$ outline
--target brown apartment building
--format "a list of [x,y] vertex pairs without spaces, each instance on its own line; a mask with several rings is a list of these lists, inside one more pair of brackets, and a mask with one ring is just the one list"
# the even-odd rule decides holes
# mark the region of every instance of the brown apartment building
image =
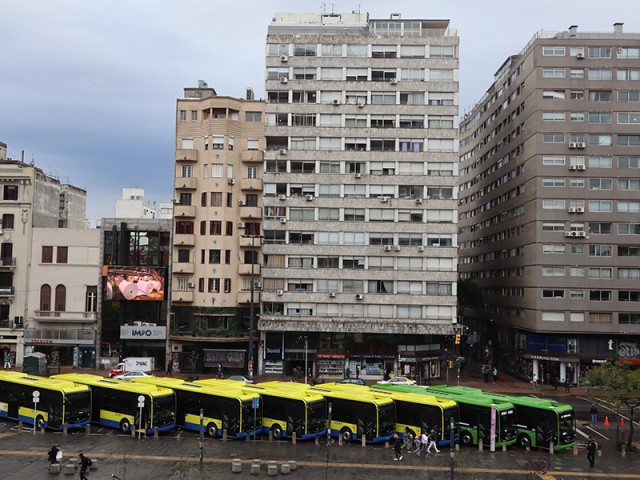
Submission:
[[474,282],[482,292],[484,307],[478,312],[464,311],[464,320],[469,327],[468,343],[476,345],[475,356],[520,374],[578,382],[585,370],[610,358],[638,362],[640,358],[640,114],[640,34],[624,33],[622,24],[616,24],[610,33],[581,33],[575,25],[563,33],[537,34],[519,54],[509,57],[498,70],[487,93],[461,121],[459,233],[460,276]]

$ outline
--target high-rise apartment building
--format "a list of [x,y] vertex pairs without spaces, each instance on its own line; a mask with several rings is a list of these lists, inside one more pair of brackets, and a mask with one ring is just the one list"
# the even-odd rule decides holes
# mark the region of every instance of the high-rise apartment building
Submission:
[[220,364],[225,372],[245,373],[257,342],[249,332],[255,329],[260,299],[260,249],[262,238],[262,167],[264,144],[264,102],[253,100],[251,90],[247,89],[247,100],[215,95],[216,91],[201,80],[198,88],[185,88],[183,98],[177,100],[172,261],[170,348],[175,366],[185,372],[212,372]]
[[390,370],[438,377],[442,335],[452,333],[452,324],[456,322],[458,109],[458,37],[447,20],[403,19],[396,13],[388,19],[370,19],[368,14],[356,12],[343,14],[277,13],[268,28],[266,51],[266,141],[264,183],[264,233],[260,327],[261,368],[266,374],[308,370],[318,377],[341,377],[347,368],[373,380]]
[[581,33],[574,25],[564,32],[536,35],[519,54],[510,56],[498,69],[489,91],[461,121],[461,179],[459,231],[461,276],[475,283],[482,291],[485,311],[469,320],[479,346],[478,357],[520,374],[578,382],[583,371],[610,358],[637,361],[640,357],[640,291],[637,284],[640,277],[640,178],[640,131],[640,35],[624,33],[621,24],[615,24],[613,33]]

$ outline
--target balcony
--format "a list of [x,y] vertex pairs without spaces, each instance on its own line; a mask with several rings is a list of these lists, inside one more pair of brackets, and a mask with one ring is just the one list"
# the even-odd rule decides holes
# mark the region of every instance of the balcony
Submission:
[[30,329],[25,329],[25,343],[34,344],[53,344],[88,345],[95,344],[96,331],[92,330],[81,330],[77,328],[69,329]]
[[172,269],[172,273],[175,274],[193,274],[194,272],[194,267],[193,263],[173,263]]
[[192,205],[185,205],[175,204],[173,214],[175,219],[184,218],[194,218],[196,215],[196,207]]
[[0,286],[0,298],[13,297],[14,295],[14,287],[12,286]]
[[[237,302],[239,304],[251,304],[251,291],[242,291],[238,293]],[[254,290],[253,299],[255,305],[260,303],[260,290]]]
[[39,323],[46,323],[50,322],[63,323],[95,323],[97,318],[96,312],[80,312],[58,311],[50,311],[36,310],[34,313],[35,320]]
[[171,291],[171,299],[172,303],[192,303],[193,301],[194,293],[191,291]]
[[251,236],[244,236],[244,235],[239,238],[239,246],[241,247],[256,248],[260,248],[262,244],[262,237],[258,236],[253,237]]
[[175,189],[195,190],[197,187],[197,179],[193,177],[180,177],[175,180]]
[[258,162],[262,162],[264,158],[263,151],[253,150],[245,150],[241,152],[241,161],[249,163]]
[[6,257],[4,258],[0,258],[0,269],[15,269],[16,263],[16,258],[14,257]]
[[246,178],[242,178],[240,184],[241,190],[258,191],[263,191],[263,180],[261,179]]
[[[241,275],[251,275],[252,265],[252,264],[240,264],[238,268],[238,273]],[[261,273],[261,265],[259,264],[253,264],[253,274],[255,276],[259,276]]]
[[175,156],[176,162],[197,162],[198,158],[198,151],[194,149],[177,149]]
[[194,246],[195,242],[195,235],[193,234],[174,234],[174,245],[177,246]]
[[243,219],[260,219],[262,215],[262,211],[260,207],[242,206],[240,210],[240,217]]

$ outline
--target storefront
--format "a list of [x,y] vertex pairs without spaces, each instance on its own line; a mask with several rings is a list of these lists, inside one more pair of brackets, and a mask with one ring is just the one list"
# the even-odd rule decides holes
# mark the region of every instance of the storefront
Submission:
[[317,376],[323,379],[335,379],[344,378],[346,369],[346,355],[342,353],[326,353],[318,352],[316,355],[316,366]]
[[25,329],[25,354],[38,352],[46,354],[50,371],[56,372],[60,366],[72,366],[76,368],[96,368],[95,330],[57,329]]
[[164,370],[166,366],[166,327],[154,325],[124,325],[120,327],[120,339],[118,351],[121,358],[132,357],[154,357],[156,368]]

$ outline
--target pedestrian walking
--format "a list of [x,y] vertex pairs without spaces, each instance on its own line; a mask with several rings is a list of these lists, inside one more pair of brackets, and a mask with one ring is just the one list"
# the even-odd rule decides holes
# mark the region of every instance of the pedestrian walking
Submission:
[[567,378],[564,382],[565,387],[565,391],[566,393],[570,393],[570,389],[571,385],[570,380]]
[[395,455],[394,458],[395,461],[401,461],[403,457],[401,453],[402,449],[402,441],[399,437],[397,433],[395,434],[394,435],[394,444],[393,446]]
[[92,464],[92,461],[82,453],[79,454],[80,462],[80,479],[83,480],[88,480],[86,476],[87,471]]
[[595,453],[597,449],[598,446],[596,442],[592,437],[588,437],[587,450],[587,459],[589,462],[591,468],[595,467]]
[[596,426],[597,424],[598,414],[598,410],[595,404],[592,404],[590,411],[591,418],[591,422],[592,426]]
[[489,376],[491,371],[489,367],[490,366],[485,366],[483,370],[484,380],[484,382],[488,383],[489,381]]
[[351,371],[349,367],[347,367],[345,373],[345,378],[347,379],[351,378]]
[[492,373],[493,377],[493,382],[496,383],[497,383],[498,379],[498,371],[496,367],[495,366]]
[[538,375],[534,373],[532,379],[531,384],[532,382],[532,387],[533,389],[537,389],[538,387]]
[[6,353],[5,357],[4,368],[7,369],[11,369],[12,355],[10,351]]
[[[422,434],[420,436],[420,450],[417,454],[419,457],[424,450],[428,447],[429,441],[427,430],[423,430]],[[428,453],[425,455],[428,456]]]
[[222,378],[223,376],[223,368],[220,362],[218,365],[218,377]]
[[167,364],[167,372],[166,370],[167,376],[172,376],[173,368],[173,362],[171,358],[170,358]]
[[359,379],[360,377],[360,367],[358,366],[356,366],[356,379]]
[[48,460],[50,463],[49,470],[51,470],[51,465],[53,465],[59,463],[58,456],[58,450],[59,452],[58,445],[54,444],[51,449],[48,453]]
[[428,439],[428,446],[426,452],[427,455],[429,455],[431,451],[432,446],[433,447],[436,453],[440,453],[440,451],[437,447],[436,438],[436,433],[434,429],[433,429],[429,432]]

